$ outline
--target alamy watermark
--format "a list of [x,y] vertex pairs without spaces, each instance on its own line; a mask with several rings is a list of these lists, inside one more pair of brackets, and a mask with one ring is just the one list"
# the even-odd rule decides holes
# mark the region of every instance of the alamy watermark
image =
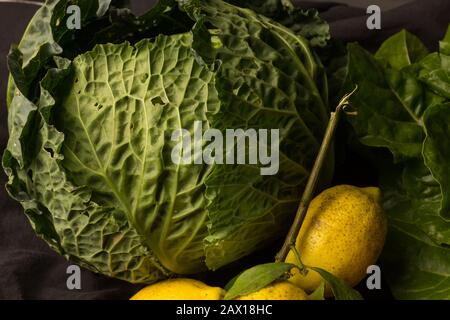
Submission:
[[371,15],[367,18],[366,22],[366,25],[369,30],[380,30],[381,28],[381,8],[377,5],[371,5],[367,7],[366,13]]
[[244,164],[261,165],[260,172],[261,175],[274,175],[278,173],[279,167],[279,143],[280,135],[278,129],[226,129],[224,134],[221,130],[211,128],[204,131],[202,121],[195,121],[193,136],[188,129],[180,129],[176,130],[172,133],[171,140],[177,142],[171,153],[171,158],[174,164]]
[[81,8],[77,5],[70,5],[69,7],[68,5],[66,12],[69,16],[66,21],[66,25],[69,30],[75,30],[73,29],[80,30],[81,28]]
[[381,270],[379,266],[377,265],[372,265],[368,266],[366,271],[368,276],[366,280],[366,285],[369,290],[380,290],[381,288]]
[[80,290],[81,288],[81,270],[79,266],[77,265],[69,265],[66,270],[66,273],[69,275],[66,281],[66,286],[68,290]]

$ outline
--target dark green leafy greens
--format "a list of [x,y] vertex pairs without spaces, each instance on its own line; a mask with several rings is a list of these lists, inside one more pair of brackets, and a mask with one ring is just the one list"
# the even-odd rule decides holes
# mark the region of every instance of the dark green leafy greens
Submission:
[[345,89],[358,85],[358,92],[352,98],[352,103],[358,111],[358,116],[350,119],[360,141],[367,146],[376,147],[373,152],[380,155],[379,148],[386,148],[393,154],[393,160],[382,156],[376,162],[384,195],[384,205],[389,216],[390,229],[382,258],[384,270],[387,275],[392,291],[397,298],[416,299],[450,299],[450,267],[450,180],[448,160],[450,155],[450,86],[450,28],[440,46],[440,52],[429,53],[419,39],[404,30],[386,40],[374,56],[355,44],[347,45],[348,59]]
[[[300,20],[294,31],[269,18],[219,0],[197,1],[164,0],[143,16],[135,17],[119,1],[49,0],[35,15],[17,48],[13,48],[9,57],[11,76],[9,96],[9,141],[3,157],[3,166],[9,178],[7,189],[10,195],[21,203],[35,231],[62,255],[94,271],[133,282],[152,282],[174,273],[183,274],[218,268],[253,252],[282,236],[288,227],[321,141],[328,119],[326,75],[302,30],[309,30],[307,34],[326,39],[327,30],[313,12],[311,20]],[[170,161],[175,142],[169,139],[173,131],[183,127],[193,134],[195,121],[201,121],[204,129],[251,128],[280,129],[280,170],[276,176],[260,176],[259,165],[178,165]],[[82,30],[69,30],[65,27],[66,9],[69,4],[80,5],[82,16]],[[330,175],[333,166],[331,157],[326,172]]]

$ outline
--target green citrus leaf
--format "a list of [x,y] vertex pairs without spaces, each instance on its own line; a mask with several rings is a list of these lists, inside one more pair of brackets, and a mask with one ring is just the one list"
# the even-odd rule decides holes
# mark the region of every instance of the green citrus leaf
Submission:
[[315,291],[310,294],[309,297],[310,300],[325,300],[325,281],[322,281],[319,286],[319,287],[316,288]]
[[296,267],[295,265],[287,263],[268,263],[255,266],[243,272],[236,278],[231,279],[232,285],[226,285],[230,288],[223,299],[230,300],[242,295],[257,291],[265,287],[273,282],[286,276],[292,268]]
[[311,267],[311,269],[319,273],[322,277],[329,284],[334,295],[337,300],[362,300],[362,297],[359,292],[347,285],[343,280],[336,277],[330,273],[320,268],[316,267]]

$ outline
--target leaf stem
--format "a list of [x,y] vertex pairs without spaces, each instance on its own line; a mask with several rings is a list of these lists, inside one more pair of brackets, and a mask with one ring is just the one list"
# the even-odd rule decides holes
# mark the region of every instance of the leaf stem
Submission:
[[300,202],[294,221],[287,235],[284,243],[282,247],[275,257],[275,262],[281,262],[285,260],[289,252],[295,245],[295,241],[300,229],[306,215],[307,209],[311,200],[314,195],[315,191],[320,175],[321,170],[328,154],[329,148],[333,139],[342,111],[345,111],[345,107],[349,105],[349,99],[357,89],[357,86],[353,91],[343,97],[336,108],[331,114],[325,134],[317,156],[303,193]]
[[301,274],[305,275],[308,273],[308,269],[307,268],[303,263],[301,259],[300,254],[295,245],[291,245],[290,248],[290,249],[294,254],[297,261],[298,268]]

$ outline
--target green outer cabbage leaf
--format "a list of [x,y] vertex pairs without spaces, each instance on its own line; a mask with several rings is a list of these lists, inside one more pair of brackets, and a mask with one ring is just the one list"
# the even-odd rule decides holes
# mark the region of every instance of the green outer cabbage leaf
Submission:
[[127,44],[98,46],[92,51],[77,57],[73,63],[74,73],[67,89],[63,87],[57,96],[67,92],[67,96],[57,108],[55,122],[60,131],[65,133],[62,165],[75,185],[88,186],[93,193],[94,200],[102,207],[116,207],[144,239],[146,244],[166,268],[178,273],[194,273],[203,269],[203,239],[207,236],[206,220],[207,216],[204,181],[212,169],[207,165],[177,165],[171,161],[172,151],[179,142],[171,140],[171,132],[182,128],[194,133],[194,121],[201,120],[205,131],[210,127],[208,116],[217,112],[220,103],[214,84],[214,74],[197,61],[191,50],[193,36],[189,33],[170,36],[159,36],[152,42],[144,40],[133,47]]
[[[186,3],[186,9],[197,21],[197,39],[204,47],[198,53],[203,54],[204,48],[208,49],[204,56],[220,62],[216,80],[222,107],[212,121],[212,127],[223,130],[227,128],[280,128],[280,173],[272,177],[262,177],[255,166],[216,166],[206,181],[209,217],[209,235],[206,239],[206,263],[210,269],[215,269],[249,253],[284,234],[297,204],[299,192],[304,186],[324,132],[328,118],[326,100],[317,85],[322,83],[324,75],[308,47],[307,42],[291,33],[285,28],[261,16],[258,20],[250,10],[236,8],[221,1],[202,1],[200,6],[194,2]],[[212,35],[219,38],[222,46],[216,48],[203,44],[207,30],[203,29],[205,25],[221,31]],[[327,168],[325,180],[329,180],[332,174],[331,156]],[[305,56],[306,64],[299,60],[301,55]]]
[[[61,54],[63,51],[62,44],[67,41],[65,38],[68,33],[68,29],[66,25],[58,16],[64,16],[66,8],[69,4],[68,0],[50,0],[45,2],[32,18],[25,31],[21,41],[18,46],[13,46],[8,58],[8,64],[10,71],[13,76],[9,80],[7,100],[8,107],[13,99],[16,88],[25,96],[39,94],[36,90],[30,92],[36,85],[36,78],[41,70],[49,61],[53,56]],[[70,4],[78,5],[82,14],[82,19],[83,27],[91,21],[101,18],[105,13],[112,0],[99,0],[97,1],[72,1]],[[73,38],[73,32],[69,34]]]
[[312,47],[317,47],[315,46],[321,47],[325,46],[331,37],[328,23],[321,19],[317,10],[313,9],[309,9],[305,10],[294,6],[291,0],[233,0],[229,2],[238,6],[249,8],[256,12],[272,19],[287,27],[297,34],[307,39]]
[[169,274],[142,243],[142,238],[135,230],[129,227],[129,223],[115,207],[103,207],[90,200],[91,192],[88,188],[74,185],[68,178],[60,163],[63,158],[60,152],[64,138],[64,135],[48,122],[48,115],[55,102],[48,91],[61,80],[65,78],[70,62],[64,60],[59,63],[60,69],[50,69],[41,83],[42,89],[39,106],[35,105],[21,95],[15,96],[10,107],[9,120],[11,128],[8,146],[3,156],[3,166],[9,177],[7,190],[12,197],[21,203],[35,231],[55,250],[66,257],[94,271],[133,282],[151,282]]

